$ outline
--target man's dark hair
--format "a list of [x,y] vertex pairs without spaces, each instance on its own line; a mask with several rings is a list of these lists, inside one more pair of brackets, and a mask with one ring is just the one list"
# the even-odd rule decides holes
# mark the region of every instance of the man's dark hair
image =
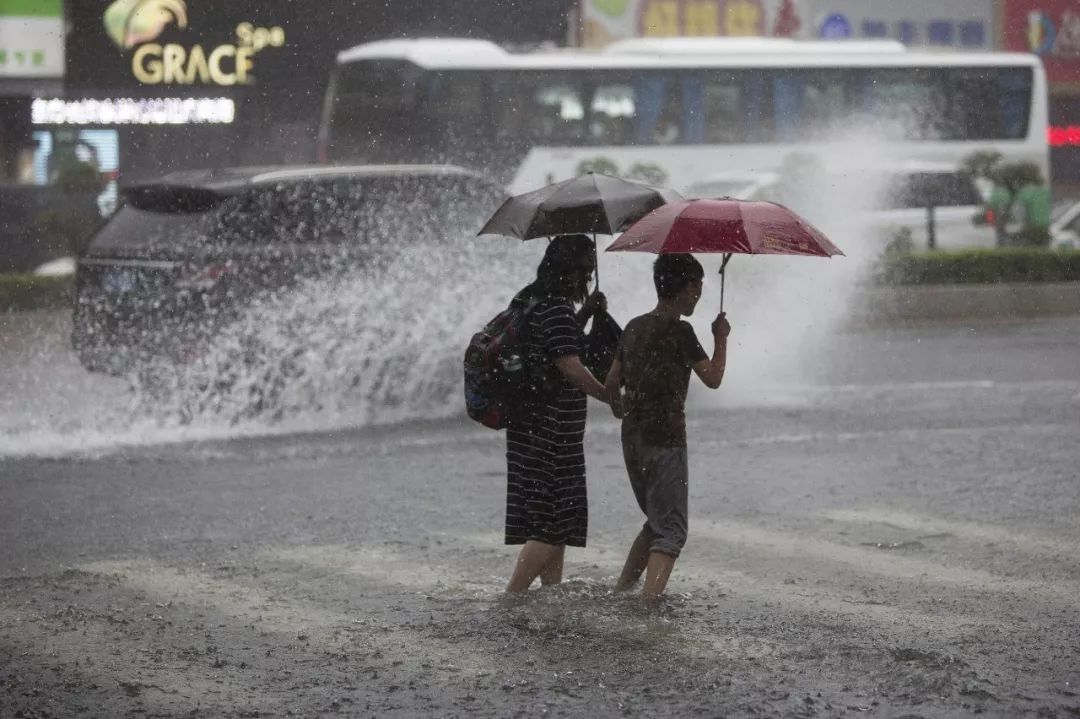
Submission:
[[655,262],[653,270],[655,287],[659,298],[664,299],[669,299],[675,296],[692,282],[702,280],[704,276],[703,266],[691,254],[661,254]]
[[579,267],[581,260],[594,258],[595,247],[591,238],[584,234],[559,235],[550,242],[538,267],[536,280],[529,288],[533,295],[564,298],[579,302],[584,300],[588,289],[588,277],[582,277]]

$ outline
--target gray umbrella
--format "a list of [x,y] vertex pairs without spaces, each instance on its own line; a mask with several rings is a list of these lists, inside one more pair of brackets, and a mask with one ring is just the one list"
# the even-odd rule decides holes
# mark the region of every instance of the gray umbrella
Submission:
[[681,200],[682,196],[673,190],[597,173],[589,173],[568,180],[551,184],[530,192],[508,198],[481,229],[477,235],[494,234],[526,240],[541,237],[577,233],[615,235],[654,209],[672,201]]
[[575,178],[551,184],[533,191],[508,198],[478,233],[503,235],[525,240],[562,234],[585,233],[612,235],[621,231],[652,210],[669,202],[682,199],[681,195],[672,190],[601,174],[589,173]]

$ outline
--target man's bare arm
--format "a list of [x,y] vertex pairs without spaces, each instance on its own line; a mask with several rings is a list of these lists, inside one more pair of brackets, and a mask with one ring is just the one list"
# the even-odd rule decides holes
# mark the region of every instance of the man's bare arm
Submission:
[[694,371],[704,384],[711,389],[716,389],[721,385],[726,367],[727,339],[731,329],[724,313],[720,313],[712,324],[714,340],[714,351],[711,359],[700,360],[692,366]]
[[608,371],[605,382],[605,388],[607,395],[608,401],[616,418],[623,418],[623,409],[621,393],[622,371],[620,360],[615,359]]

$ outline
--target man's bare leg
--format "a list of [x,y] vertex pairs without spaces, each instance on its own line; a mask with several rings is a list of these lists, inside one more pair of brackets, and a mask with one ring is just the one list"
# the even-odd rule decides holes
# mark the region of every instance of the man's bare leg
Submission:
[[506,589],[507,593],[520,594],[526,592],[532,583],[550,563],[560,549],[558,546],[531,540],[525,543],[519,553],[515,567]]
[[565,550],[565,545],[560,545],[556,547],[556,553],[544,568],[540,574],[541,584],[545,586],[559,584],[562,580]]
[[621,574],[615,587],[616,591],[626,591],[633,588],[648,565],[650,538],[646,530],[642,529],[635,539],[629,551]]
[[642,598],[647,605],[655,605],[664,591],[674,566],[676,558],[664,553],[654,551],[649,554],[645,581],[642,593]]

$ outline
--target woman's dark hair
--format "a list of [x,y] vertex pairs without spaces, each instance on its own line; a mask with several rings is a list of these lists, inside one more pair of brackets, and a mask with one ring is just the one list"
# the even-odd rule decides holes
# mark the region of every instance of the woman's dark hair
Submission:
[[703,266],[691,254],[661,254],[655,262],[653,270],[655,287],[659,298],[666,299],[671,299],[692,282],[702,280],[704,276]]
[[591,273],[582,272],[583,263],[587,261],[590,266],[594,266],[595,245],[592,239],[583,234],[559,235],[551,240],[538,267],[535,281],[529,286],[528,291],[535,296],[558,297],[580,302],[586,300]]

